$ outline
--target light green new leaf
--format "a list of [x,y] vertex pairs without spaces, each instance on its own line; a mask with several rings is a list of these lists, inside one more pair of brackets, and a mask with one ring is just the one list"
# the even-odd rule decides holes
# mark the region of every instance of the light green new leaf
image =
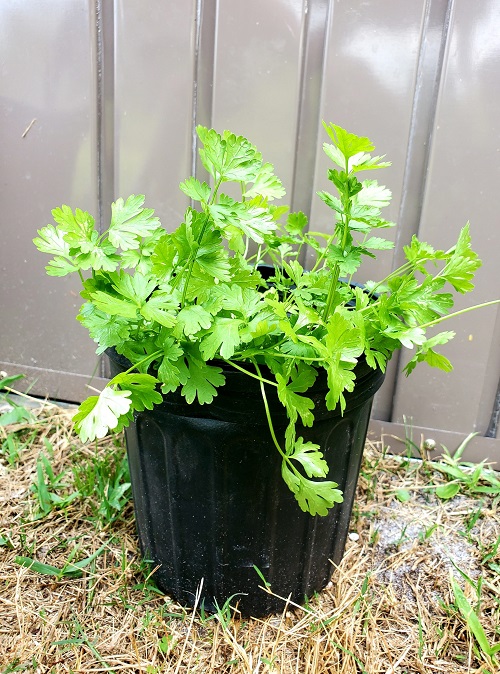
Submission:
[[117,427],[119,423],[120,418],[128,413],[132,404],[131,397],[131,391],[116,391],[109,385],[97,396],[91,396],[79,406],[78,410],[73,419],[75,423],[75,429],[83,442],[105,437],[109,430]]
[[47,264],[46,270],[48,275],[57,276],[64,276],[78,270],[78,266],[76,266],[70,256],[70,249],[69,244],[65,241],[63,232],[51,225],[48,225],[38,230],[39,236],[33,239],[33,242],[40,252],[51,254],[57,256]]
[[211,190],[209,185],[204,182],[202,183],[194,177],[190,177],[185,181],[180,184],[180,189],[193,200],[206,203],[210,198]]
[[[359,153],[369,153],[375,149],[373,143],[366,137],[361,137],[347,131],[341,127],[332,123],[327,124],[323,121],[323,126],[335,145],[340,151],[344,158],[347,159]],[[345,168],[345,160],[343,165],[339,164],[341,168]]]
[[298,235],[302,234],[305,230],[308,223],[308,218],[303,212],[299,211],[298,212],[290,213],[287,219],[285,227],[286,231],[293,235]]
[[310,398],[299,395],[292,390],[287,384],[287,379],[277,372],[276,379],[278,386],[277,391],[280,401],[286,408],[288,416],[292,423],[295,423],[299,414],[304,426],[313,426],[314,416],[312,412],[314,408],[314,403]]
[[139,247],[140,238],[151,234],[156,228],[160,226],[160,222],[157,217],[153,217],[154,211],[151,209],[142,208],[145,200],[144,195],[132,195],[125,201],[121,198],[112,204],[112,212],[111,223],[108,232],[109,241],[117,248],[121,248],[123,251]]
[[252,198],[258,195],[270,200],[283,197],[286,193],[281,181],[274,173],[274,169],[273,165],[269,163],[265,163],[258,172],[252,186],[243,194],[247,198]]
[[469,231],[469,223],[461,230],[456,246],[452,250],[452,254],[441,273],[441,276],[447,280],[458,292],[463,293],[469,292],[474,288],[474,284],[471,282],[477,269],[482,265],[481,261],[477,255],[471,248],[471,239]]
[[368,206],[378,210],[390,204],[392,196],[391,190],[382,185],[379,185],[376,180],[366,180],[362,182],[362,189],[352,198],[354,206]]
[[82,270],[93,269],[97,271],[101,270],[113,272],[117,268],[120,263],[120,258],[116,253],[116,248],[107,241],[105,240],[99,245],[95,245],[87,252],[78,254],[75,261]]
[[445,356],[434,351],[433,347],[437,345],[445,344],[455,336],[455,332],[451,331],[446,331],[440,333],[425,341],[418,347],[414,356],[405,366],[404,371],[407,377],[413,371],[419,362],[427,362],[430,366],[438,368],[444,371],[449,372],[453,370],[452,364]]
[[460,490],[460,484],[454,482],[450,482],[443,485],[438,486],[435,491],[437,496],[441,499],[447,500],[456,496]]
[[156,279],[148,277],[137,271],[132,275],[122,271],[120,273],[112,276],[114,289],[121,295],[135,303],[140,305],[151,295],[157,284]]
[[389,250],[394,248],[394,242],[378,237],[371,237],[363,242],[363,247],[372,250]]
[[222,135],[213,130],[198,125],[197,134],[204,146],[199,151],[200,157],[204,166],[216,180],[229,181],[235,181],[245,183],[253,182],[262,164],[262,157],[255,147],[245,138],[224,130]]
[[129,301],[118,298],[103,291],[94,291],[90,296],[92,303],[100,310],[110,315],[116,315],[131,319],[135,319],[137,316],[137,305]]

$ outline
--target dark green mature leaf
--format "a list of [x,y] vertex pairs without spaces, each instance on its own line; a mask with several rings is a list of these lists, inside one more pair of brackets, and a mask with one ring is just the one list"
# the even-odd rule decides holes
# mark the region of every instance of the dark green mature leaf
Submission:
[[183,351],[179,344],[171,337],[168,337],[162,341],[161,346],[163,353],[162,359],[158,371],[158,378],[162,384],[162,391],[165,393],[176,390],[179,385],[186,383],[187,377],[182,375],[180,367],[178,365],[182,363],[181,367],[185,376],[187,371],[183,364]]
[[154,292],[148,301],[141,307],[140,312],[142,316],[148,320],[154,321],[165,327],[170,328],[176,324],[177,318],[175,313],[179,303],[174,294],[165,291],[159,290]]
[[282,462],[282,476],[285,482],[294,495],[300,507],[304,512],[308,512],[312,515],[326,516],[329,510],[336,503],[340,503],[343,499],[341,491],[337,487],[337,483],[329,481],[316,481],[310,480],[297,473],[290,470],[285,461]]
[[243,324],[243,320],[226,317],[216,317],[209,333],[202,340],[200,344],[200,352],[205,360],[211,360],[219,353],[222,358],[227,359],[231,359],[240,343],[239,329]]
[[130,324],[128,320],[120,316],[115,315],[111,316],[100,310],[91,303],[88,302],[81,306],[80,314],[76,317],[89,331],[90,336],[99,346],[96,353],[101,355],[107,348],[118,345],[127,339],[130,333]]
[[189,404],[193,402],[196,397],[200,404],[210,404],[216,394],[216,387],[224,385],[225,379],[221,368],[209,365],[201,361],[186,357],[188,377],[186,382],[183,386],[181,392]]
[[305,442],[303,438],[299,437],[294,444],[293,451],[288,454],[289,458],[295,460],[302,466],[308,477],[324,477],[327,475],[329,468],[318,445],[311,442]]
[[119,386],[120,390],[130,392],[130,399],[132,402],[132,406],[135,411],[142,411],[145,409],[153,410],[154,405],[162,402],[162,396],[156,389],[157,379],[149,374],[129,373],[122,373],[114,377],[112,381],[113,385]]

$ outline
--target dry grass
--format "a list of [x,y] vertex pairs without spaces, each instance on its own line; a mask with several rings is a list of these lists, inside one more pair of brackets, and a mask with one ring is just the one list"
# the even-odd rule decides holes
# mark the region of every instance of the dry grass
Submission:
[[[424,487],[443,479],[430,465],[384,454],[381,444],[368,444],[345,557],[325,591],[311,599],[307,609],[283,604],[283,613],[264,620],[227,620],[227,613],[209,617],[186,609],[155,591],[148,568],[138,559],[131,502],[127,502],[116,518],[98,514],[97,492],[76,499],[37,519],[40,504],[31,486],[37,481],[37,458],[42,452],[49,456],[55,477],[67,470],[56,492],[63,496],[74,491],[72,467],[112,461],[118,450],[109,439],[97,447],[83,447],[72,434],[71,412],[48,404],[35,412],[38,421],[0,429],[0,444],[5,443],[0,462],[0,583],[0,673],[19,671],[43,673],[81,672],[168,673],[300,674],[345,673],[383,674],[490,672],[500,671],[479,648],[457,608],[450,584],[450,571],[454,573],[478,614],[490,644],[500,641],[500,598],[499,551],[494,545],[500,535],[499,496],[484,494],[474,495],[466,489],[444,502]],[[86,566],[80,579],[43,574],[16,563],[16,556],[24,556],[62,569],[73,553],[73,562],[89,556],[103,546],[101,553]],[[5,457],[6,435],[30,441],[9,463]],[[455,565],[480,587],[480,602],[472,583],[465,581]],[[411,499],[403,504],[394,495],[401,488]]]

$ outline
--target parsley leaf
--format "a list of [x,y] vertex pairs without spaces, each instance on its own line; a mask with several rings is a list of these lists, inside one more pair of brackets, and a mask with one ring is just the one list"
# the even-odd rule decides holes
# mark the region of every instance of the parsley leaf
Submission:
[[117,391],[109,385],[97,396],[91,396],[79,406],[78,410],[73,419],[75,423],[75,428],[83,442],[104,437],[110,429],[114,429],[118,426],[120,418],[128,413],[132,404],[131,395],[131,391]]
[[224,385],[225,378],[222,373],[222,369],[218,367],[209,365],[200,360],[187,356],[186,362],[188,377],[186,382],[183,386],[181,392],[189,404],[193,402],[196,398],[201,405],[211,403],[216,393],[216,387]]
[[143,208],[145,197],[142,195],[132,195],[125,201],[121,198],[112,204],[112,214],[110,226],[108,232],[109,240],[114,247],[120,248],[124,251],[138,247],[140,242],[140,238],[151,234],[160,224],[158,217],[153,217],[154,211],[150,209]]

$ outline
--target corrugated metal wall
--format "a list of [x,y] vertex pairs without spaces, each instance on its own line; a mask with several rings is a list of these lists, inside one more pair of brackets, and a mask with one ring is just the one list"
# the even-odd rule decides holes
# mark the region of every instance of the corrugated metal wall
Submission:
[[[107,372],[94,356],[94,346],[74,319],[80,301],[77,280],[44,277],[45,259],[30,244],[37,228],[50,221],[50,208],[65,203],[81,207],[106,220],[113,198],[144,192],[168,229],[176,227],[187,204],[177,185],[194,170],[199,172],[193,128],[198,123],[245,134],[259,147],[283,179],[293,208],[310,212],[315,229],[329,228],[329,212],[313,193],[326,186],[321,118],[368,136],[394,162],[383,178],[395,195],[388,216],[401,224],[395,235],[395,251],[363,269],[363,278],[384,275],[400,261],[403,247],[414,232],[438,247],[448,248],[467,219],[471,221],[473,242],[484,262],[473,299],[476,304],[499,296],[500,234],[496,204],[500,171],[500,4],[495,0],[330,0],[147,0],[4,0],[0,5],[1,120],[2,154],[0,159],[2,244],[0,252],[0,367],[10,372],[25,371],[36,393],[73,401],[84,397],[89,376],[95,371],[94,385]],[[422,365],[408,380],[400,375],[406,354],[392,363],[387,381],[375,404],[376,430],[393,431],[407,417],[417,431],[453,442],[473,430],[479,434],[472,444],[477,457],[500,458],[499,431],[500,311],[494,306],[456,319],[446,325],[460,335],[445,350],[456,366],[449,376]]]

